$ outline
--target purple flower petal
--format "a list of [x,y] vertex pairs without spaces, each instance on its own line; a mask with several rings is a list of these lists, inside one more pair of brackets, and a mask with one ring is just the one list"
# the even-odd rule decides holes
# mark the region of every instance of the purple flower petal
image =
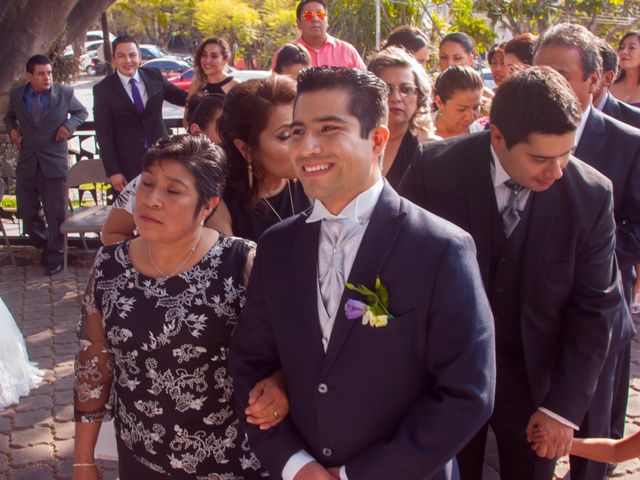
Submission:
[[363,315],[368,305],[360,301],[349,299],[345,305],[345,314],[347,318],[351,320],[359,318]]

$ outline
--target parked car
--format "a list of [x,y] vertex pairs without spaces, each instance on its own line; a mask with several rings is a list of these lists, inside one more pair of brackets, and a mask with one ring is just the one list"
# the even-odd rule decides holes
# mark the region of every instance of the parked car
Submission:
[[[103,36],[103,31],[99,30],[91,30],[93,31],[88,31],[85,38],[85,44],[86,42],[97,41],[102,41],[104,37]],[[113,33],[109,33],[110,42],[112,42],[116,38],[114,34]]]
[[[230,74],[242,82],[255,78],[264,78],[270,75],[272,71],[262,70],[240,70],[230,67]],[[194,76],[195,72],[193,68],[191,68],[183,73],[178,77],[169,80],[170,82],[188,92]]]
[[496,87],[496,83],[493,79],[490,68],[486,67],[481,69],[481,76],[486,87],[492,89]]
[[142,63],[147,62],[146,61],[163,57],[169,56],[169,54],[158,46],[151,44],[141,44],[140,49],[141,59]]
[[159,70],[165,78],[174,78],[179,76],[191,68],[188,63],[175,57],[169,56],[158,58],[144,62],[144,68],[151,68]]

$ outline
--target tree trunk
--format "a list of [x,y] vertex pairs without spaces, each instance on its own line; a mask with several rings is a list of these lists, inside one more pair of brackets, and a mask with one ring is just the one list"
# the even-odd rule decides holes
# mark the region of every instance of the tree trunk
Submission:
[[[46,53],[49,49],[51,43],[67,26],[70,32],[79,32],[88,27],[113,0],[59,0],[53,1],[31,0],[1,0],[0,5],[0,57],[2,64],[0,71],[0,113],[5,113],[8,100],[8,93],[13,83],[25,68],[25,64],[29,57],[37,53]],[[71,34],[68,38],[74,38]]]
[[70,44],[77,39],[84,43],[86,33],[93,24],[99,19],[101,15],[116,0],[80,0],[75,6],[68,17],[67,26],[67,38]]

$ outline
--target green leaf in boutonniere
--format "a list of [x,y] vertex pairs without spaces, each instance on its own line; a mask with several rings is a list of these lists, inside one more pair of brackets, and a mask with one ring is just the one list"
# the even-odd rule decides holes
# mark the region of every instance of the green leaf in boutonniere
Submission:
[[376,276],[374,291],[363,285],[356,286],[346,281],[345,286],[349,289],[357,292],[364,296],[366,300],[366,309],[362,317],[363,324],[370,324],[371,326],[378,327],[386,326],[388,320],[393,318],[388,309],[388,305],[389,297],[387,288],[383,285],[379,276]]

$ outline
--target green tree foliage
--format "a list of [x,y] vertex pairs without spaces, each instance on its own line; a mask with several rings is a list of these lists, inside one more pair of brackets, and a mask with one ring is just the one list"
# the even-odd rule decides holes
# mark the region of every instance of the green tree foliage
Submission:
[[474,41],[476,46],[476,50],[480,53],[487,51],[495,41],[496,35],[485,18],[478,16],[477,2],[470,0],[435,0],[433,4],[447,4],[450,9],[450,20],[439,18],[435,14],[431,13],[431,19],[434,25],[434,30],[442,36],[447,33],[457,31],[465,33],[471,37]]

